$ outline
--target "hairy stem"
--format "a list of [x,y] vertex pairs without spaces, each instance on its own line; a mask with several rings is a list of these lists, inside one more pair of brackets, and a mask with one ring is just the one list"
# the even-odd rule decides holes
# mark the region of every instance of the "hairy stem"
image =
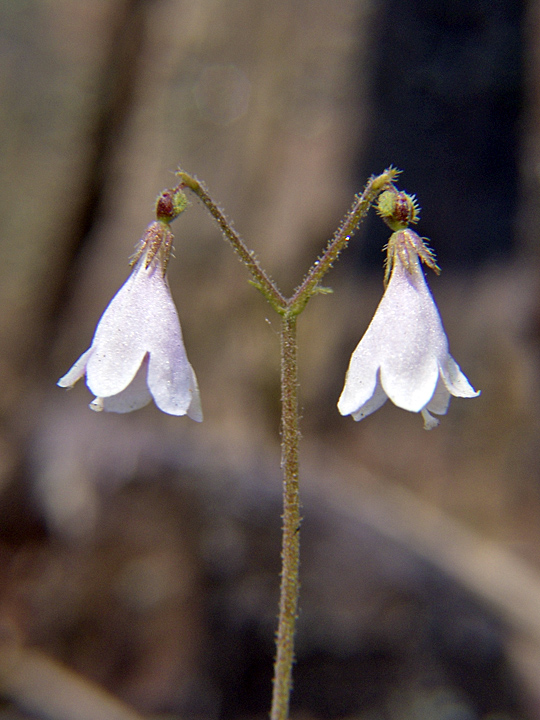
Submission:
[[232,227],[224,214],[212,199],[203,184],[185,172],[179,171],[180,184],[177,189],[188,188],[197,195],[217,222],[224,236],[231,244],[252,275],[253,283],[282,317],[281,342],[281,369],[283,504],[282,562],[279,619],[276,641],[271,720],[287,720],[292,682],[292,668],[294,661],[294,639],[299,593],[300,506],[299,489],[299,460],[298,453],[299,435],[296,320],[311,296],[318,291],[319,284],[339,255],[379,194],[390,187],[399,173],[396,169],[390,168],[380,175],[371,177],[362,194],[356,196],[352,206],[323,253],[311,267],[304,279],[290,298],[286,298],[261,267],[255,257]]
[[292,686],[292,668],[294,660],[294,638],[299,592],[300,509],[299,486],[299,459],[298,455],[299,433],[297,386],[297,357],[296,316],[287,314],[282,317],[281,340],[282,458],[283,482],[282,568],[278,629],[276,637],[277,652],[274,668],[272,706],[270,716],[271,720],[285,720],[288,716],[290,694]]
[[293,311],[301,312],[309,298],[316,290],[317,286],[336,260],[341,252],[347,245],[352,235],[366,215],[371,205],[377,198],[379,194],[390,187],[400,171],[394,168],[390,167],[380,175],[371,177],[361,195],[356,196],[352,206],[323,253],[311,267],[301,284],[297,287],[292,296],[288,301],[288,307]]
[[263,294],[278,313],[286,306],[286,299],[271,279],[260,266],[252,251],[250,251],[216,203],[214,202],[203,184],[195,178],[184,172],[179,170],[177,174],[181,181],[181,185],[188,188],[197,195],[217,222],[222,232],[229,241],[253,277],[253,283]]

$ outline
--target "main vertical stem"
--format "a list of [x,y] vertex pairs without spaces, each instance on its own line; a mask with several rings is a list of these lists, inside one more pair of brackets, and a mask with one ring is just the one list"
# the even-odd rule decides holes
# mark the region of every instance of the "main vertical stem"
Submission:
[[284,720],[288,718],[290,693],[292,686],[292,668],[294,660],[294,638],[297,613],[299,589],[299,535],[300,525],[299,470],[298,460],[299,426],[297,390],[297,355],[296,316],[285,314],[282,319],[281,340],[282,453],[283,489],[282,563],[279,620],[276,641],[276,656],[274,672],[271,720]]

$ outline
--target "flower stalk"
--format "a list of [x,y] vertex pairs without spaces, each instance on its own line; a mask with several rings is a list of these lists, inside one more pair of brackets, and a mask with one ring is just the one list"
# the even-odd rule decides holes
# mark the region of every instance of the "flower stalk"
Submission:
[[299,440],[297,347],[296,324],[296,315],[287,314],[282,317],[281,340],[281,392],[282,410],[281,427],[283,484],[282,565],[278,628],[276,636],[276,655],[274,672],[271,720],[284,720],[288,717],[289,701],[292,685],[292,669],[294,661],[294,639],[299,593],[300,532],[299,456],[298,452]]
[[401,171],[391,166],[380,175],[371,177],[362,193],[356,196],[350,209],[323,253],[312,265],[300,285],[296,288],[288,302],[289,308],[298,315],[302,310],[311,296],[322,291],[319,284],[339,256],[366,215],[370,207],[380,194],[389,189]]
[[276,285],[259,264],[253,252],[249,250],[240,236],[234,229],[220,208],[212,199],[203,183],[180,169],[177,174],[181,181],[180,187],[187,188],[193,192],[204,204],[219,226],[224,236],[230,243],[242,262],[251,274],[253,279],[252,284],[259,289],[275,310],[280,313],[286,307],[287,301]]
[[298,606],[299,591],[300,541],[299,444],[298,381],[296,324],[298,315],[302,312],[312,295],[326,291],[320,285],[322,279],[330,269],[367,213],[371,205],[381,193],[390,189],[399,172],[396,168],[390,168],[380,175],[371,177],[363,192],[355,198],[352,206],[323,253],[313,264],[290,298],[285,297],[263,269],[211,197],[202,183],[183,171],[178,171],[182,189],[188,188],[201,200],[218,224],[221,230],[251,274],[253,285],[258,288],[282,319],[281,334],[281,437],[283,484],[282,563],[278,627],[276,635],[276,655],[274,669],[271,720],[284,720],[288,719],[292,680],[292,670],[294,662],[294,640]]

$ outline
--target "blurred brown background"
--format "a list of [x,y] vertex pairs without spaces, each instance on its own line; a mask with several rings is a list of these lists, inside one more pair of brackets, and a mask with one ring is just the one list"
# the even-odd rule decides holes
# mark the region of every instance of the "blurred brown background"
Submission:
[[425,434],[420,418],[388,405],[358,425],[335,409],[349,358],[382,294],[381,248],[388,236],[376,218],[366,223],[326,282],[335,293],[312,299],[299,323],[304,507],[301,611],[293,711],[299,718],[540,718],[540,564],[538,215],[540,114],[538,3],[407,0],[252,0],[1,0],[0,5],[0,624],[0,712],[9,717],[83,718],[152,716],[222,718],[262,716],[268,710],[279,569],[279,322],[197,201],[175,224],[176,256],[168,271],[190,359],[200,381],[205,423],[161,415],[153,405],[129,416],[93,414],[84,384],[65,394],[54,383],[89,345],[99,315],[128,274],[128,257],[152,216],[154,197],[173,182],[177,165],[201,178],[283,290],[292,291],[370,175],[393,163],[402,169],[401,187],[417,194],[423,212],[418,232],[429,237],[444,270],[430,279],[457,362],[482,394],[476,401],[453,400],[438,430]]

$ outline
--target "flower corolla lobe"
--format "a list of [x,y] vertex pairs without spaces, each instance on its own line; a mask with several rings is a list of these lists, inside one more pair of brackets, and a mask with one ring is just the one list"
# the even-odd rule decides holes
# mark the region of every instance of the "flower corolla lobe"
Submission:
[[[197,421],[202,421],[202,413],[196,377],[186,355],[178,316],[163,268],[165,260],[160,247],[156,248],[156,236],[147,231],[130,276],[112,300],[99,321],[91,346],[58,382],[60,387],[70,387],[86,374],[87,385],[96,398],[90,405],[92,409],[124,413],[143,407],[153,399],[160,410],[171,415],[187,415]],[[153,242],[144,242],[149,236]]]
[[382,406],[388,398],[397,406],[409,411],[422,413],[426,429],[430,429],[439,423],[429,412],[441,415],[447,412],[450,396],[473,397],[478,395],[449,353],[448,343],[436,305],[426,283],[420,263],[420,258],[432,267],[435,263],[434,256],[415,232],[408,228],[394,233],[389,242],[387,267],[391,274],[384,295],[366,332],[352,355],[338,409],[342,415],[351,414],[355,420],[361,420]]

